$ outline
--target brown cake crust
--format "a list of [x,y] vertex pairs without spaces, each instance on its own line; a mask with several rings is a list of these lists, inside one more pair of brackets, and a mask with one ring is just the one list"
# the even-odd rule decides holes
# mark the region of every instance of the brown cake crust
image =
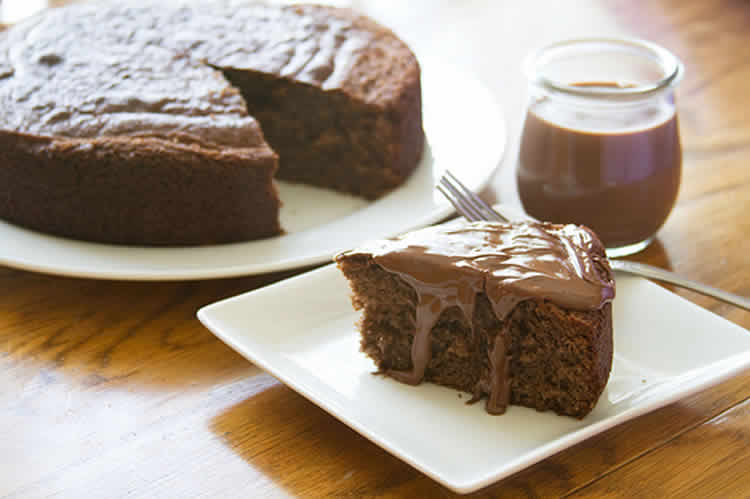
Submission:
[[272,179],[276,166],[276,155],[269,148],[209,149],[204,146],[176,143],[150,138],[118,138],[75,140],[60,140],[0,132],[0,145],[4,162],[0,170],[0,185],[14,195],[0,197],[0,211],[6,218],[26,227],[85,240],[113,243],[160,245],[225,243],[278,234],[280,228],[274,212],[278,199]]
[[[292,77],[276,78],[287,71],[274,65],[270,75],[247,70],[248,66],[223,65],[225,75],[242,90],[250,112],[262,123],[267,140],[280,154],[279,178],[332,188],[374,199],[403,182],[415,168],[425,147],[422,126],[420,69],[415,56],[407,46],[388,29],[350,10],[310,5],[288,7],[288,11],[312,20],[312,26],[331,28],[333,42],[305,42],[300,50],[316,53],[310,60],[318,61]],[[337,54],[329,59],[320,55],[328,52]],[[335,53],[330,44],[341,49]],[[339,164],[350,165],[342,171]],[[300,116],[300,109],[305,109],[305,116]],[[299,137],[307,139],[300,144]]]
[[[509,361],[510,403],[578,418],[582,418],[592,410],[605,387],[611,370],[613,351],[611,302],[593,310],[575,310],[563,308],[546,299],[526,299],[517,304],[504,320],[499,320],[486,294],[479,292],[470,325],[465,313],[455,306],[443,310],[430,333],[431,356],[424,373],[424,380],[472,393],[475,401],[490,394],[491,375],[490,354],[498,334],[506,330],[505,345]],[[375,362],[380,373],[406,372],[413,368],[412,353],[418,296],[413,286],[401,276],[385,269],[375,261],[372,255],[356,252],[340,254],[337,258],[338,265],[350,283],[354,308],[363,312],[358,326],[361,333],[361,350]],[[604,249],[597,239],[592,252],[604,258]],[[601,269],[602,277],[607,277],[607,269]]]
[[[276,7],[267,5],[168,7],[141,7],[94,3],[49,10],[0,34],[0,142],[6,146],[0,153],[0,218],[46,232],[97,241],[133,244],[211,244],[277,235],[279,201],[271,180],[280,158],[279,177],[339,189],[373,199],[403,182],[416,166],[423,147],[419,67],[411,51],[388,30],[349,10],[315,6]],[[259,118],[265,138],[252,114]]]

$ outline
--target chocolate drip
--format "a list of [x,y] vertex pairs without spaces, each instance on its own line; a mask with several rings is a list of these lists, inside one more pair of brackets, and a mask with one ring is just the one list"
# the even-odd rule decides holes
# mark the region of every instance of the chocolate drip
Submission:
[[477,222],[425,228],[396,238],[372,242],[350,253],[371,254],[374,261],[386,270],[398,275],[413,287],[417,295],[415,327],[411,353],[412,367],[411,371],[390,371],[386,373],[395,379],[413,385],[419,384],[431,359],[431,332],[445,309],[458,307],[472,326],[477,294],[485,293],[501,326],[489,353],[490,368],[489,387],[476,386],[475,395],[489,388],[488,412],[495,414],[504,413],[510,399],[510,356],[509,347],[510,315],[519,302],[530,299],[548,300],[564,308],[579,310],[598,309],[614,297],[614,280],[607,261],[593,252],[596,236],[584,227],[531,222],[508,224]]
[[416,308],[416,326],[411,350],[412,366],[412,371],[401,371],[391,370],[385,371],[388,375],[399,381],[412,385],[417,385],[422,381],[426,367],[431,357],[431,341],[430,332],[436,323],[445,307],[436,296],[429,296],[425,297],[421,296]]
[[510,386],[511,382],[510,371],[510,358],[507,346],[507,339],[510,321],[506,319],[501,327],[501,329],[495,338],[494,344],[489,356],[491,368],[490,383],[490,394],[486,406],[487,413],[495,414],[504,414],[510,399]]
[[383,254],[375,260],[388,270],[398,274],[414,288],[417,294],[415,329],[411,351],[412,371],[400,371],[390,370],[385,373],[401,382],[413,385],[419,384],[423,378],[425,370],[431,358],[431,337],[430,333],[444,311],[455,306],[461,309],[469,324],[473,325],[473,314],[477,294],[483,290],[483,283],[481,279],[454,279],[449,283],[436,280],[430,284],[432,274],[429,266],[415,265],[410,273],[390,269],[399,267],[398,253]]

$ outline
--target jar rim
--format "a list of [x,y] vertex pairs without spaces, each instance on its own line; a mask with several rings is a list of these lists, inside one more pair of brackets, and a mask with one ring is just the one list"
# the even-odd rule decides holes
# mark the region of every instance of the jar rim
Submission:
[[[626,99],[640,98],[658,93],[673,87],[681,80],[684,73],[684,67],[682,63],[673,53],[661,46],[645,40],[635,38],[595,37],[562,40],[545,46],[531,53],[526,59],[524,66],[529,81],[551,92],[581,97],[615,99],[619,98]],[[635,49],[650,57],[660,65],[663,69],[664,76],[656,81],[632,86],[586,86],[562,83],[544,75],[540,69],[562,51],[581,46],[594,44],[607,44],[620,49]]]

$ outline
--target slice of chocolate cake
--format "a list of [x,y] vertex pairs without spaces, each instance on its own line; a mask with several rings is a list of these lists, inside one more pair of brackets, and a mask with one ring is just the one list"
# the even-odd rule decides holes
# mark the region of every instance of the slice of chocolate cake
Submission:
[[487,412],[502,415],[509,403],[581,418],[593,409],[607,382],[612,362],[612,327],[611,304],[615,290],[614,279],[601,242],[587,227],[531,222],[507,224],[476,222],[430,227],[395,238],[368,243],[357,249],[337,255],[335,259],[351,285],[353,306],[364,311],[360,322],[361,350],[374,360],[380,372],[404,383],[417,384],[424,380],[470,392],[475,401],[488,395]]

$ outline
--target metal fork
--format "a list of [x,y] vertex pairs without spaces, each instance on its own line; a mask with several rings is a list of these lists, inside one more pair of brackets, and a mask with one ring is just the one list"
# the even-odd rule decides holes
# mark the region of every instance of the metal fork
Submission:
[[[750,299],[737,295],[682,277],[674,273],[650,265],[629,261],[610,259],[610,265],[614,270],[665,282],[706,295],[745,309],[750,311]],[[450,172],[446,170],[436,187],[448,200],[455,207],[456,211],[470,221],[491,221],[508,222],[509,220],[480,198],[463,184]]]

